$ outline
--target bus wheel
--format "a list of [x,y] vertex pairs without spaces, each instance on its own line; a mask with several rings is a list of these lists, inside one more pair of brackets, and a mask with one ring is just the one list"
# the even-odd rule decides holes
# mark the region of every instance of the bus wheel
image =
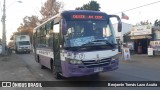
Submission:
[[15,51],[17,55],[18,53],[17,49],[16,51]]
[[41,69],[45,69],[47,68],[43,65],[41,65]]
[[62,77],[59,72],[55,72],[55,76],[53,76],[57,79],[62,79]]
[[57,79],[62,79],[62,75],[60,74],[61,73],[56,71],[56,67],[54,65],[53,67],[52,65],[51,70],[54,75],[54,78]]

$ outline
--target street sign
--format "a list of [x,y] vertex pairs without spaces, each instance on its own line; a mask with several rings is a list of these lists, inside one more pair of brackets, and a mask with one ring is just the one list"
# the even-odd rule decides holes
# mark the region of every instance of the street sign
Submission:
[[124,49],[123,47],[123,51],[122,55],[124,56],[122,56],[124,60],[131,60],[130,53],[130,52],[129,48],[125,47]]
[[153,48],[148,48],[148,54],[149,56],[153,56]]

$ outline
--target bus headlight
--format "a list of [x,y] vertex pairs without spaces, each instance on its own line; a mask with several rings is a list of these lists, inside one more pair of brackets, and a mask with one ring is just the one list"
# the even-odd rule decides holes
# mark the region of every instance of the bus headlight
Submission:
[[82,61],[81,60],[77,60],[77,64],[82,64]]
[[76,64],[76,60],[69,60],[70,64]]
[[119,60],[119,55],[117,53],[116,55],[111,57],[113,61],[114,60]]
[[70,59],[69,62],[71,64],[82,64],[82,61],[80,60]]

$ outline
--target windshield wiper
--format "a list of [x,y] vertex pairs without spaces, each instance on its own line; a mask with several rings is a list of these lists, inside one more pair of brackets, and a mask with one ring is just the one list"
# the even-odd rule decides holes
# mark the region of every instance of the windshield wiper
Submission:
[[114,47],[114,45],[107,40],[101,39],[97,39],[99,40],[92,41],[82,45],[82,46],[95,45],[101,45],[103,44],[99,42],[102,42],[111,46]]

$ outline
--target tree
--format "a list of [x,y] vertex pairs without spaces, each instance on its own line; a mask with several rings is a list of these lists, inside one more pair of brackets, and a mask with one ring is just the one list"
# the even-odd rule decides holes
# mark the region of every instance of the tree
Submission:
[[60,8],[64,7],[63,6],[62,3],[58,2],[55,0],[48,0],[43,4],[45,5],[41,7],[40,13],[41,13],[43,17],[43,21],[51,17],[52,16],[57,15],[55,14],[59,13]]
[[12,34],[11,38],[12,40],[14,35],[26,35],[26,34],[30,35],[31,41],[32,43],[33,32],[33,28],[34,28],[39,24],[43,22],[49,18],[50,17],[58,13],[59,13],[59,9],[63,7],[63,6],[60,2],[56,2],[56,0],[48,0],[43,4],[45,5],[41,7],[40,13],[42,14],[42,18],[41,20],[36,16],[35,15],[29,16],[25,16],[23,19],[23,21],[17,29],[17,32],[13,33],[13,35]]
[[152,23],[147,20],[145,21],[140,21],[140,22],[136,24],[136,26],[145,25],[151,25]]
[[11,34],[10,40],[13,40],[14,39],[14,35],[19,35],[21,34],[17,31],[15,32],[13,32],[12,36]]
[[32,15],[31,17],[27,16],[23,18],[23,23],[21,23],[17,30],[18,32],[13,33],[15,34],[28,35],[30,36],[31,40],[32,43],[33,30],[40,22],[40,21],[37,16]]
[[154,26],[159,26],[160,28],[160,20],[156,19],[154,23]]
[[100,11],[100,7],[99,3],[96,2],[98,1],[91,1],[87,4],[85,4],[81,7],[77,7],[76,10],[89,10]]
[[13,48],[14,46],[14,45],[13,41],[11,41],[8,43],[8,47]]

